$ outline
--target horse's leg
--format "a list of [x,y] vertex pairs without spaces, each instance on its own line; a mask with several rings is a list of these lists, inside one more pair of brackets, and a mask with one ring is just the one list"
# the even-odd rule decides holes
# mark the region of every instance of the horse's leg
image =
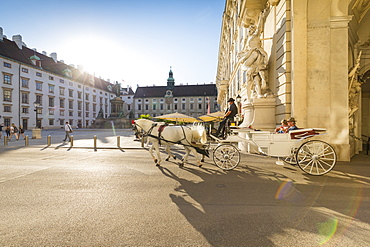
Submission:
[[177,160],[176,159],[176,156],[171,153],[170,145],[166,145],[167,158],[164,160],[169,161],[169,160],[172,155],[173,159]]
[[[154,140],[155,141],[151,141],[152,143],[152,144],[149,150],[151,155],[153,159],[156,164],[156,166],[160,166],[161,160],[159,149],[159,143]],[[154,156],[153,151],[153,147],[156,150],[157,158]]]
[[181,160],[180,165],[181,166],[185,165],[183,164],[187,162],[188,157],[190,153],[190,151],[189,147],[185,146],[184,145],[185,150],[185,154]]
[[201,162],[204,162],[205,157],[206,156],[202,154]]
[[196,159],[196,161],[198,165],[198,167],[201,167],[202,165],[198,155],[198,153],[195,148],[191,147],[190,149],[193,153]]

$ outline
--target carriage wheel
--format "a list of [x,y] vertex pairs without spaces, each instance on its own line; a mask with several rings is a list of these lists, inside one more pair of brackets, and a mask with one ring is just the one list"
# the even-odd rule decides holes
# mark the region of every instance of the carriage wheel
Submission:
[[313,140],[305,143],[300,146],[296,154],[296,159],[297,163],[301,170],[311,175],[323,175],[331,171],[336,163],[336,155],[335,151],[332,146],[325,142],[317,140]]
[[240,160],[240,153],[238,149],[234,146],[229,144],[223,144],[215,148],[215,149],[213,153],[213,160],[216,165],[220,168],[224,170],[231,170],[233,169],[239,164]]
[[290,155],[284,158],[283,161],[285,163],[291,165],[297,165],[296,156],[296,154],[297,148],[292,148],[290,152]]

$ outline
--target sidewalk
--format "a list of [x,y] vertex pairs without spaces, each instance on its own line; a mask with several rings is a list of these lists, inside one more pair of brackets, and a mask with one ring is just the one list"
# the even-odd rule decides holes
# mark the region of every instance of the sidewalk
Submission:
[[[96,147],[98,149],[103,148],[108,149],[131,148],[141,148],[141,142],[135,141],[134,132],[130,129],[109,130],[107,129],[79,129],[70,134],[73,138],[73,148],[92,148]],[[4,145],[4,137],[0,141],[0,148],[10,149],[19,148],[43,147],[58,148],[71,148],[71,142],[62,142],[65,137],[65,132],[62,130],[42,130],[41,139],[32,139],[32,130],[27,130],[24,135],[28,137],[28,146],[26,146],[26,142],[22,137],[17,140],[13,137],[12,140],[8,141],[7,145]],[[48,146],[48,138],[50,138],[50,146]],[[96,136],[96,142],[94,142],[94,136]]]

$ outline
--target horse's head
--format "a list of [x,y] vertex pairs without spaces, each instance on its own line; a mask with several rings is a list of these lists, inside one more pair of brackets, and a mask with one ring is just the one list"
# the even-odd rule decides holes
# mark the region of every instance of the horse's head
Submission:
[[146,119],[138,119],[134,121],[133,128],[134,131],[136,136],[139,137],[146,134],[152,127],[154,122],[150,120]]

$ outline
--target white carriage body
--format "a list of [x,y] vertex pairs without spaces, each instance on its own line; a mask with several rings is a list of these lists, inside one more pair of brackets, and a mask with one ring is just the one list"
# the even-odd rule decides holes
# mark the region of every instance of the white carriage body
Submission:
[[321,132],[325,132],[327,129],[319,128],[308,128],[306,129],[300,129],[291,131],[288,133],[277,133],[266,131],[249,131],[237,130],[241,136],[241,137],[246,139],[245,142],[240,143],[240,145],[246,145],[245,150],[250,153],[264,153],[270,156],[277,157],[286,157],[290,155],[292,148],[298,148],[302,141],[307,138],[317,135]]

